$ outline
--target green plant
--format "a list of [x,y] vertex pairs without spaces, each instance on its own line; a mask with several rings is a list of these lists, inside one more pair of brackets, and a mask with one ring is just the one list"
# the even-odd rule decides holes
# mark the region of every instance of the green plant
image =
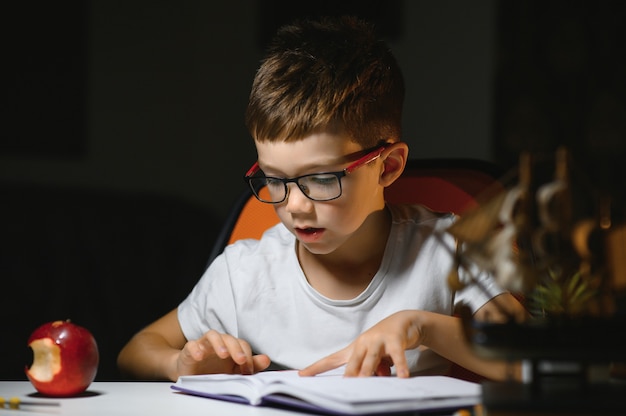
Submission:
[[587,279],[583,278],[582,274],[578,271],[569,277],[562,277],[561,274],[549,268],[545,281],[538,284],[530,294],[529,305],[532,313],[536,316],[541,316],[548,317],[553,316],[573,317],[583,315],[587,312],[590,302],[597,294],[597,290],[593,284]]

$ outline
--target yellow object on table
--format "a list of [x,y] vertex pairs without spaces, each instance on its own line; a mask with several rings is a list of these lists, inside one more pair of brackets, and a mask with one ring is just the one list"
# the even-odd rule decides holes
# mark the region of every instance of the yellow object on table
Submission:
[[58,406],[61,405],[57,402],[47,402],[25,401],[22,400],[18,397],[12,397],[7,400],[3,397],[0,396],[0,409],[3,408],[13,409],[16,410],[20,408],[20,405],[35,406]]

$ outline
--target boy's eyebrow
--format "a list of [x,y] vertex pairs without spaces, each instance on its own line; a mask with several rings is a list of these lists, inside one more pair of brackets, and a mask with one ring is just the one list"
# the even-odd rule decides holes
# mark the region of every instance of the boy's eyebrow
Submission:
[[[296,170],[298,173],[310,171],[312,173],[320,172],[325,172],[331,170],[333,165],[337,165],[344,162],[338,162],[334,164],[330,163],[321,164],[319,163],[312,163],[308,165],[298,166]],[[284,171],[279,168],[274,167],[270,165],[266,165],[262,167],[260,162],[257,162],[259,169],[265,173],[270,172],[272,175],[281,177],[284,176],[288,176]],[[324,167],[328,165],[328,168]]]
[[[311,163],[307,165],[298,166],[297,171],[301,172],[304,171],[311,171],[311,173],[333,171],[333,166],[348,163],[357,159],[364,154],[362,149],[348,154],[334,157],[334,161],[330,160],[326,161]],[[260,170],[264,172],[268,171],[277,176],[281,175],[285,177],[286,173],[279,168],[270,165],[266,165],[259,160],[256,160]]]

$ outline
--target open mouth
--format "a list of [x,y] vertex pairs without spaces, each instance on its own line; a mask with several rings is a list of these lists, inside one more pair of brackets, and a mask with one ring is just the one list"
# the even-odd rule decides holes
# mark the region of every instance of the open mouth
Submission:
[[317,241],[321,238],[324,233],[324,228],[306,227],[308,228],[295,228],[296,234],[299,240],[306,243],[311,243]]
[[303,234],[312,235],[320,231],[322,229],[318,228],[298,228],[297,230],[298,232]]

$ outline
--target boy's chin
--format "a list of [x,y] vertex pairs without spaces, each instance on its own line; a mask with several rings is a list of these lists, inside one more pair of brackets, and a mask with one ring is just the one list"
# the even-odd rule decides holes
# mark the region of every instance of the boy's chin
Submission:
[[299,240],[300,244],[302,245],[305,250],[314,255],[326,255],[331,253],[337,249],[333,245],[332,247],[325,244],[303,242],[302,240]]

